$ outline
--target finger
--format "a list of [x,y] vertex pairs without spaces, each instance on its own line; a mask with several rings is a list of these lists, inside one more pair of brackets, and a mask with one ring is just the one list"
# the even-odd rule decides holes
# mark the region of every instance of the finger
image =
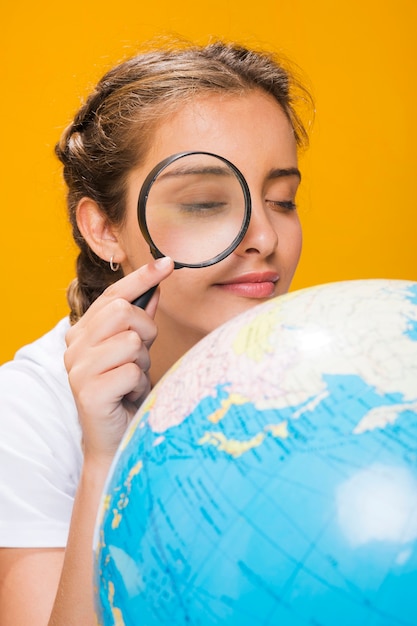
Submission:
[[173,260],[168,257],[164,257],[155,260],[130,273],[122,279],[111,285],[105,290],[100,298],[110,300],[118,298],[122,298],[131,302],[154,286],[157,285],[171,274],[174,268]]
[[72,377],[78,379],[82,384],[89,378],[117,368],[127,363],[134,363],[146,373],[150,367],[150,358],[148,349],[137,333],[133,330],[129,330],[118,334],[91,348],[84,354],[82,359],[74,358],[74,364],[72,368]]
[[[76,397],[78,412],[83,431],[83,441],[94,449],[107,448],[107,441],[112,447],[114,442],[119,443],[125,427],[137,410],[137,406],[126,398],[132,389],[139,399],[144,399],[150,391],[150,384],[149,377],[132,362],[121,367],[104,374],[91,380],[88,389],[83,389]],[[90,419],[93,414],[98,419]]]
[[[85,414],[96,416],[109,416],[119,409],[122,399],[133,390],[146,390],[148,386],[148,375],[134,363],[127,363],[117,368],[108,371],[91,377],[87,386],[78,387],[76,397],[77,403],[83,410]],[[74,383],[71,376],[69,377],[71,388]],[[93,418],[92,423],[96,422]]]
[[[158,295],[154,295],[146,309],[147,316],[143,316],[142,309],[127,306],[134,298],[145,292],[153,285],[159,282],[173,271],[173,261],[167,257],[166,256],[136,270],[107,288],[103,293],[89,308],[77,324],[70,328],[66,336],[67,347],[74,342],[81,341],[92,345],[116,332],[130,328],[137,330],[146,342],[151,343],[154,338],[152,326],[145,323],[150,317],[154,318],[158,300]],[[106,310],[110,303],[114,303],[114,310]],[[142,291],[137,290],[140,283]],[[86,332],[83,338],[83,328]]]
[[125,300],[120,298],[110,302],[96,313],[79,322],[67,332],[66,339],[68,349],[78,354],[78,349],[82,354],[89,346],[93,347],[97,345],[111,337],[129,330],[135,331],[144,342],[148,345],[152,343],[156,336],[157,330],[155,323],[151,317],[144,311],[135,307]]
[[144,311],[134,306],[122,299],[117,299],[110,302],[94,315],[90,315],[69,329],[66,335],[67,352],[66,357],[66,362],[69,367],[81,357],[84,358],[89,348],[95,347],[110,338],[128,330],[133,330],[148,348],[152,344],[157,334],[157,327],[152,318]]
[[149,393],[151,389],[150,381],[148,389],[140,388],[142,387],[137,387],[124,397],[124,401],[127,401],[135,407],[135,413],[139,409],[141,404]]

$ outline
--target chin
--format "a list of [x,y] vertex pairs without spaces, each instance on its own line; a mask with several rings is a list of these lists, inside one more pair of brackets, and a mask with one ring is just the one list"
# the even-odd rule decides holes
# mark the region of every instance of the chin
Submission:
[[205,325],[207,334],[237,316],[273,298],[263,299],[256,299],[242,298],[232,303],[230,302],[214,316]]

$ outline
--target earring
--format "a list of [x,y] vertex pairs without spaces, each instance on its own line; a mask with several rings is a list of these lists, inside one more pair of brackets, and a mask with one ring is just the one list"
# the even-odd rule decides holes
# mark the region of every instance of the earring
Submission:
[[111,258],[109,262],[110,268],[113,272],[117,272],[119,270],[120,264],[118,263],[114,263],[113,260],[114,257],[112,255]]

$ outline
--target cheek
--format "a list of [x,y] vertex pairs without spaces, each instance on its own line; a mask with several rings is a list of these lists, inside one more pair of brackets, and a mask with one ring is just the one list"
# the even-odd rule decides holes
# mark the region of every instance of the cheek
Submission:
[[174,271],[161,285],[161,296],[159,306],[164,309],[165,313],[170,316],[175,317],[180,316],[188,319],[197,314],[200,318],[209,312],[205,309],[208,305],[207,295],[210,294],[211,299],[211,286],[214,280],[210,270],[213,268],[181,268]]
[[207,277],[203,276],[204,270],[200,269],[194,270],[183,268],[174,271],[160,286],[161,292],[158,307],[158,324],[160,328],[165,324],[176,333],[195,334],[195,342],[218,326],[221,320],[213,319],[213,308],[210,301],[207,297]]
[[296,261],[297,264],[301,255],[303,239],[302,234],[302,229],[300,223],[299,226],[294,234],[294,254]]
[[163,282],[164,290],[164,297],[172,301],[182,301],[186,297],[187,301],[201,298],[201,293],[203,290],[205,284],[204,269],[195,269],[181,268],[176,270]]
[[284,256],[287,264],[296,266],[300,257],[302,246],[302,231],[301,224],[297,215],[293,215],[290,219],[284,220],[277,224],[277,229],[279,244],[278,249],[282,256]]
[[128,220],[124,228],[124,231],[122,235],[121,242],[126,258],[126,269],[125,273],[137,269],[145,264],[150,262],[153,258],[150,252],[148,243],[145,241],[141,232],[135,214],[135,216]]

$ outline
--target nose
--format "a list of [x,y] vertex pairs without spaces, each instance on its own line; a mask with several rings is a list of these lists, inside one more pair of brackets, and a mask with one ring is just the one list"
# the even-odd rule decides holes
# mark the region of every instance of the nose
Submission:
[[278,234],[265,209],[261,200],[252,201],[252,209],[251,216],[247,232],[238,247],[236,248],[235,253],[242,255],[254,254],[258,254],[266,258],[275,251],[278,245]]

